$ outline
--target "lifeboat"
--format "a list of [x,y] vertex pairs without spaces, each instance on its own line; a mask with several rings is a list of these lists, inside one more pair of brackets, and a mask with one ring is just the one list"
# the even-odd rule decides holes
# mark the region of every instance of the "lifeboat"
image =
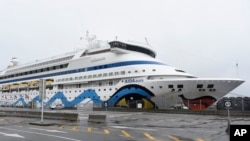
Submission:
[[21,89],[29,87],[28,86],[28,82],[23,82],[19,84],[19,88]]
[[51,84],[55,81],[52,79],[46,79],[45,83],[47,87],[47,85],[53,85]]
[[9,90],[10,89],[10,85],[8,83],[7,85],[3,85],[2,88],[2,90]]
[[39,80],[34,80],[36,81],[32,81],[28,84],[30,88],[34,88],[39,87]]
[[13,83],[15,84],[10,85],[10,89],[18,89],[19,85],[18,83]]

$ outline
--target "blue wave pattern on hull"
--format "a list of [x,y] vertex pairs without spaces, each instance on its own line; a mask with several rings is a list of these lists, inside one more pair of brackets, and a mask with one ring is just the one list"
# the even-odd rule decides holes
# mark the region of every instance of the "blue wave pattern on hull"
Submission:
[[13,105],[15,106],[19,103],[21,102],[24,107],[27,107],[28,105],[25,101],[22,95],[20,95],[20,97]]
[[[48,108],[51,104],[57,100],[61,100],[61,101],[65,108],[66,107],[68,108],[73,107],[80,103],[84,100],[88,98],[92,100],[94,104],[101,104],[103,108],[104,106],[104,101],[102,101],[94,90],[89,89],[80,94],[79,96],[75,97],[75,99],[69,102],[63,93],[64,92],[58,92],[46,102],[45,107],[47,107]],[[134,87],[130,87],[117,92],[107,101],[109,107],[113,107],[120,99],[128,94],[138,94],[148,99],[149,99],[152,97],[149,93],[144,90],[140,88]],[[29,105],[25,102],[23,97],[21,97],[12,105],[16,106],[21,101],[22,105],[26,107]],[[39,96],[37,96],[31,101],[35,102],[39,102],[41,105],[41,100]]]

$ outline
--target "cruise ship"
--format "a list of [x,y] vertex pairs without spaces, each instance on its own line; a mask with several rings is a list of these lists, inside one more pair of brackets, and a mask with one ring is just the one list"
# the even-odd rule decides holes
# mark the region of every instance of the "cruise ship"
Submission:
[[44,95],[43,100],[45,109],[49,107],[53,104],[60,104],[67,108],[79,107],[83,107],[89,104],[102,108],[107,107],[141,108],[145,109],[158,108],[165,108],[173,106],[180,102],[184,104],[191,110],[203,110],[207,108],[219,99],[243,83],[243,80],[234,78],[199,78],[156,59],[156,53],[150,45],[135,42],[114,40],[115,41],[102,41],[94,39],[88,39],[88,44],[82,49],[72,52],[42,60],[37,60],[31,63],[25,64],[19,63],[17,58],[12,58],[11,63],[8,67],[0,72],[0,95],[1,106],[26,107],[31,105],[41,106],[42,100],[40,96],[41,88],[41,82],[45,80],[44,89]]

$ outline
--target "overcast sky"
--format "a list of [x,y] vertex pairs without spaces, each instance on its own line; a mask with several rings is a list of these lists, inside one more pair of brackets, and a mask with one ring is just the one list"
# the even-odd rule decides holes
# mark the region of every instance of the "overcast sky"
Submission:
[[[96,35],[98,39],[105,40],[114,40],[116,36],[121,39],[145,42],[145,36],[154,50],[158,53],[157,58],[169,64],[184,70],[189,73],[199,77],[226,77],[241,78],[247,81],[231,93],[234,95],[245,95],[250,96],[249,89],[250,85],[250,1],[248,0],[122,0],[21,0],[0,0],[0,55],[1,61],[0,66],[1,70],[7,67],[12,57],[17,57],[23,63],[45,58],[72,51],[80,47],[80,37],[85,35],[87,30],[92,34]],[[236,65],[238,62],[238,74]]]

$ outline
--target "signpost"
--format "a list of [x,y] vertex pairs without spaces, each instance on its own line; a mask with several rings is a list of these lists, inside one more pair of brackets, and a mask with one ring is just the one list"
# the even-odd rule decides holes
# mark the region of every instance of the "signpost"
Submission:
[[106,102],[104,102],[104,106],[105,106],[107,112],[108,103]]
[[230,123],[231,125],[230,120],[230,108],[232,107],[232,103],[231,100],[224,100],[225,109],[227,109],[228,113],[228,126],[226,130],[227,133],[230,133]]
[[45,84],[45,80],[44,79],[40,79],[39,86],[39,96],[41,100],[41,123],[43,123],[43,112],[44,108],[43,99],[45,99],[46,95],[45,91],[46,93]]

